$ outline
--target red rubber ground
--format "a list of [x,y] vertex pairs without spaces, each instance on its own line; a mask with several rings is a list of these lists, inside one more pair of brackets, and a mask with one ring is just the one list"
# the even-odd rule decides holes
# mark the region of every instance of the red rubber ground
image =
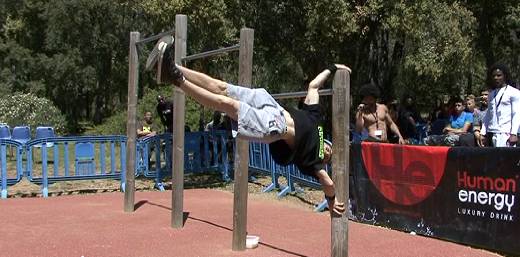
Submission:
[[[253,196],[249,197],[248,220],[248,233],[260,236],[261,243],[258,248],[241,252],[231,252],[233,194],[216,190],[185,190],[184,210],[190,214],[183,229],[175,230],[170,227],[171,192],[136,192],[136,201],[138,208],[135,213],[123,213],[123,193],[106,193],[94,195],[63,196],[47,198],[27,198],[0,200],[0,256],[82,256],[86,257],[97,256],[268,256],[330,256],[330,219],[327,215],[317,214],[299,207],[286,206],[280,201],[259,199]],[[418,236],[382,228],[349,222],[349,256],[414,256],[497,256],[489,252],[440,240]]]

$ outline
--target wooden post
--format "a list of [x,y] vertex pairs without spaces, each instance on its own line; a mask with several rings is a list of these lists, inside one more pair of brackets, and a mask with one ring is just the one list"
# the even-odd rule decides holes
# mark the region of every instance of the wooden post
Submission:
[[333,86],[333,104],[332,108],[333,114],[332,128],[333,132],[333,151],[332,162],[333,178],[335,185],[335,193],[338,201],[345,203],[346,210],[341,217],[331,217],[331,256],[336,257],[344,257],[348,256],[348,234],[349,178],[349,132],[350,92],[350,74],[345,70],[337,70],[334,77]]
[[[246,249],[247,219],[248,180],[248,171],[249,157],[248,153],[249,149],[249,143],[247,140],[237,139],[234,163],[235,178],[234,189],[233,222],[233,230],[232,251],[242,251]],[[252,81],[252,64],[253,52],[254,30],[246,28],[242,28],[240,34],[239,67],[239,78],[238,85],[251,87]]]
[[[183,228],[183,205],[184,173],[184,144],[185,122],[185,93],[179,88],[172,85],[174,92],[174,107],[173,126],[172,159],[172,203],[171,226],[174,228]],[[175,24],[175,63],[180,64],[182,59],[186,54],[187,28],[187,15],[176,15]]]
[[129,59],[128,93],[127,122],[127,141],[126,162],[126,170],[121,171],[125,173],[125,183],[124,187],[125,191],[124,198],[124,212],[134,212],[135,190],[135,171],[137,124],[136,126],[137,116],[136,114],[137,110],[137,98],[138,76],[138,57],[136,43],[140,37],[140,32],[130,32]]

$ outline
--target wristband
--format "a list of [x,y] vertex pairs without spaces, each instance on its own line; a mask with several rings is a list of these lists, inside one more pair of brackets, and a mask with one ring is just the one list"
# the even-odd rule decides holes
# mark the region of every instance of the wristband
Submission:
[[327,201],[331,201],[335,200],[335,194],[332,196],[327,196],[325,193],[325,198]]
[[332,64],[328,66],[327,69],[330,70],[331,73],[334,74],[336,72],[337,68],[335,64]]

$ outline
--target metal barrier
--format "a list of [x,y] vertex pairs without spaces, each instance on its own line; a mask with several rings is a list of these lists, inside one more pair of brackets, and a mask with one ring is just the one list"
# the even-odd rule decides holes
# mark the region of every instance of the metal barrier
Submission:
[[[184,169],[186,174],[193,173],[212,172],[210,171],[220,172],[223,180],[230,181],[230,166],[229,155],[232,154],[233,146],[226,131],[212,131],[210,132],[190,132],[185,134],[185,154]],[[172,145],[172,134],[162,134],[151,137],[147,137],[137,141],[136,168],[136,175],[142,174],[146,177],[155,179],[155,186],[162,191],[164,187],[162,183],[163,179],[171,175],[172,167],[171,155]],[[152,149],[154,153],[152,158],[151,154]],[[152,166],[152,160],[154,161]]]
[[[15,140],[7,139],[0,139],[0,167],[1,189],[1,198],[7,198],[7,186],[12,185],[18,183],[21,179],[23,175],[22,158],[23,152],[23,145]],[[16,148],[16,166],[15,170],[11,170],[13,168],[7,165],[8,148],[13,149],[11,148]],[[10,156],[11,158],[14,156]]]
[[[64,181],[94,179],[121,179],[121,188],[124,188],[124,170],[126,170],[126,137],[122,136],[84,136],[80,137],[62,137],[44,138],[32,140],[24,145],[27,158],[27,167],[25,174],[31,183],[42,184],[42,193],[44,197],[48,197],[48,184],[59,181]],[[32,153],[40,151],[40,156],[39,161]],[[49,170],[49,162],[52,162],[52,171]],[[35,169],[34,166],[40,166],[42,169]],[[52,155],[47,152],[51,148]],[[107,167],[107,158],[110,163]],[[107,144],[109,148],[107,152]]]
[[[59,137],[35,139],[23,144],[13,140],[0,139],[0,161],[2,185],[2,197],[7,198],[7,186],[15,184],[20,181],[23,176],[27,177],[30,182],[42,185],[42,195],[47,198],[49,182],[95,179],[120,179],[122,190],[124,186],[124,179],[126,167],[126,136],[82,136],[80,137]],[[185,142],[185,173],[198,173],[211,171],[220,172],[223,180],[228,182],[232,177],[231,172],[234,149],[234,142],[226,131],[213,131],[209,132],[196,132],[186,133]],[[280,166],[271,158],[268,144],[250,143],[250,168],[260,173],[271,176],[272,183],[262,191],[266,192],[279,188],[278,196],[282,197],[292,192],[298,191],[295,186],[294,182],[314,188],[321,188],[320,184],[315,178],[302,174],[294,165],[286,166]],[[148,178],[154,178],[156,187],[161,190],[165,190],[162,184],[163,179],[171,175],[172,165],[171,159],[172,141],[172,134],[163,134],[150,137],[146,137],[136,142],[136,176],[142,175]],[[7,166],[7,147],[16,147],[16,172]],[[282,185],[277,181],[281,175],[287,179],[287,185]],[[23,155],[27,158],[24,164]]]
[[[222,179],[227,182],[231,180],[231,172],[233,167],[232,163],[235,150],[235,142],[234,140],[227,131],[217,130],[212,131],[203,133],[202,136],[204,158],[202,161],[204,170],[215,171],[221,172]],[[189,152],[191,149],[185,149],[185,152]],[[186,160],[185,163],[189,163]]]
[[[7,198],[7,186],[18,183],[24,175],[30,182],[42,185],[42,195],[47,198],[49,184],[60,181],[86,180],[97,179],[117,179],[121,181],[121,189],[124,190],[126,163],[126,136],[82,136],[80,137],[61,137],[43,138],[31,140],[24,144],[8,139],[0,139],[0,163],[1,197]],[[226,131],[212,131],[210,132],[196,132],[186,133],[185,148],[185,168],[188,173],[198,173],[211,171],[220,172],[223,180],[227,181],[231,180],[230,169],[230,161],[234,146],[233,142]],[[142,175],[149,178],[154,178],[156,187],[163,191],[162,179],[171,175],[172,165],[171,159],[172,143],[172,134],[162,134],[151,137],[146,137],[136,142],[136,176]],[[16,149],[16,170],[7,160],[9,146]]]
[[[302,190],[295,187],[295,183],[317,189],[321,189],[321,185],[316,178],[301,173],[295,165],[282,166],[275,163],[270,154],[268,145],[260,143],[250,143],[249,150],[249,168],[257,172],[270,176],[272,181],[271,184],[264,188],[263,192],[268,192],[276,189],[280,189],[280,191],[277,195],[281,197],[285,196],[290,193],[297,192]],[[314,211],[322,211],[326,205],[326,200],[323,200]],[[281,175],[287,179],[287,185],[282,185],[277,181]],[[330,166],[327,164],[326,170],[330,171]]]

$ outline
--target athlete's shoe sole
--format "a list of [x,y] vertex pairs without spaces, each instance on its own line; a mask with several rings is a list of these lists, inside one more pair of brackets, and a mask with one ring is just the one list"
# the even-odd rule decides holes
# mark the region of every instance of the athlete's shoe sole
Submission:
[[174,41],[174,40],[173,36],[164,36],[158,40],[148,57],[145,66],[146,70],[152,70],[154,67],[158,62],[160,56],[163,55],[165,50],[168,45],[172,45]]
[[163,83],[171,83],[178,86],[184,81],[184,77],[181,71],[177,67],[174,62],[174,53],[173,44],[174,40],[172,36],[165,36],[160,39],[156,44],[148,57],[146,64],[146,70],[153,70],[155,67],[156,73],[156,82],[160,84]]

